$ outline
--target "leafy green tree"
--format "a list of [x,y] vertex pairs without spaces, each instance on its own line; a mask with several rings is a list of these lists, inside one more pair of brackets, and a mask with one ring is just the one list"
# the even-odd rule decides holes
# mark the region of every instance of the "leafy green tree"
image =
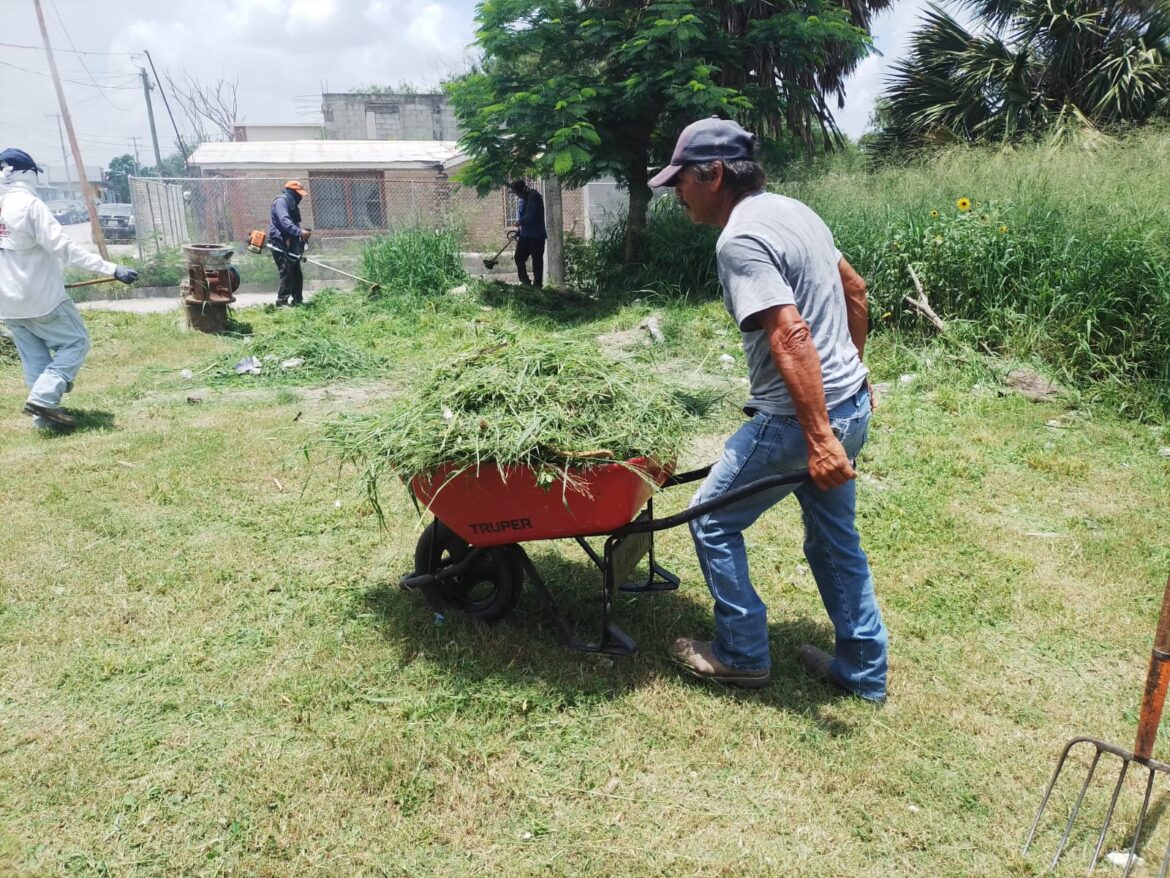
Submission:
[[[190,176],[182,151],[176,151],[163,158],[161,167],[147,166],[140,168],[138,175],[146,177],[160,177],[167,178],[176,177],[180,178]],[[192,145],[187,149],[194,149]]]
[[889,0],[873,0],[856,13],[828,0],[805,0],[801,5],[725,0],[702,2],[576,2],[572,0],[484,0],[477,8],[477,41],[483,59],[479,68],[445,85],[465,134],[461,143],[471,157],[456,179],[483,192],[521,174],[554,175],[572,187],[611,174],[630,191],[625,262],[638,262],[644,237],[650,166],[665,163],[679,129],[698,118],[715,113],[734,116],[767,136],[789,131],[810,145],[818,134],[830,142],[839,138],[828,108],[828,96],[839,93],[845,76],[871,49],[867,33],[857,22]]
[[129,154],[124,154],[113,159],[109,162],[107,174],[108,183],[116,202],[128,203],[130,199],[129,177],[136,173],[136,164],[133,156]]
[[1170,112],[1170,14],[1164,4],[1142,0],[967,0],[958,5],[975,19],[970,30],[941,8],[931,5],[914,37],[910,54],[896,65],[887,95],[882,128],[871,144],[879,154],[941,142],[1010,140],[1080,128],[1112,128],[1141,123]]

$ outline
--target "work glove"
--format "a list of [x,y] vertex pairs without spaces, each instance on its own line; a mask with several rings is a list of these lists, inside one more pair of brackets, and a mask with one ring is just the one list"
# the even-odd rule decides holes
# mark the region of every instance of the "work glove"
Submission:
[[138,279],[139,275],[138,271],[132,268],[124,266],[116,266],[114,274],[115,279],[127,285],[134,283]]

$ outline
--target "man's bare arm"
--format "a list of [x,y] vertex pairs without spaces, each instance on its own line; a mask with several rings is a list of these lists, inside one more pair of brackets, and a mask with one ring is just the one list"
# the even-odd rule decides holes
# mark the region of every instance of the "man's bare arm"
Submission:
[[773,359],[786,385],[796,409],[796,417],[803,430],[808,448],[809,469],[813,482],[823,490],[837,487],[856,477],[855,472],[842,445],[831,429],[823,387],[820,359],[808,327],[794,304],[767,308],[754,316],[769,339]]
[[838,265],[845,296],[848,319],[849,333],[861,359],[863,357],[868,331],[867,283],[843,256]]

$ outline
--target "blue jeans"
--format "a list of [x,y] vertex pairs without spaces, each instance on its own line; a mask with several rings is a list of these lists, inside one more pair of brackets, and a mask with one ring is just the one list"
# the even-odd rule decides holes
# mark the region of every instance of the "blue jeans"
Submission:
[[[750,582],[743,531],[788,494],[794,492],[801,507],[805,533],[804,552],[835,631],[835,656],[830,670],[845,689],[869,700],[883,700],[886,694],[887,634],[876,599],[871,571],[855,527],[856,483],[852,482],[825,492],[809,482],[766,490],[692,521],[690,525],[700,565],[715,602],[714,654],[724,665],[741,670],[763,670],[771,667],[765,606]],[[766,476],[807,468],[807,447],[802,429],[794,417],[757,413],[727,441],[722,455],[692,500],[692,506]],[[855,458],[866,440],[870,411],[868,391],[864,388],[829,411],[831,426],[851,459]]]
[[81,315],[72,301],[64,301],[45,316],[33,318],[5,319],[5,323],[11,332],[22,364],[26,384],[30,390],[27,402],[47,408],[60,408],[63,394],[70,391],[90,348],[90,339]]

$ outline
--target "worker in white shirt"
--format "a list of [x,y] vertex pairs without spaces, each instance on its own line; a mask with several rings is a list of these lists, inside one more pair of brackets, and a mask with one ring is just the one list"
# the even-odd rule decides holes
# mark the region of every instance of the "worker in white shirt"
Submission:
[[38,428],[69,429],[76,425],[76,418],[61,407],[62,396],[70,391],[90,348],[90,339],[79,311],[66,292],[61,270],[63,264],[110,276],[128,285],[138,278],[137,270],[111,263],[70,240],[36,192],[37,173],[44,172],[25,151],[9,148],[0,152],[0,317],[11,333],[20,357],[29,394],[24,409]]

